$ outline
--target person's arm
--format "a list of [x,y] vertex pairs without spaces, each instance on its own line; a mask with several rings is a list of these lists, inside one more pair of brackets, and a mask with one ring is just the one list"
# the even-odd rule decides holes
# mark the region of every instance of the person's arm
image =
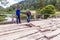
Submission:
[[17,16],[17,9],[16,11],[16,18]]
[[31,11],[30,14],[31,16]]

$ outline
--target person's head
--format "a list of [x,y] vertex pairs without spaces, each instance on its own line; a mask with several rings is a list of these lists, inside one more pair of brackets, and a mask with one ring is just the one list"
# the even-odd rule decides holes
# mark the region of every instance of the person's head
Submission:
[[25,11],[29,12],[31,10],[28,9]]
[[20,6],[18,5],[17,4],[17,9],[20,10]]

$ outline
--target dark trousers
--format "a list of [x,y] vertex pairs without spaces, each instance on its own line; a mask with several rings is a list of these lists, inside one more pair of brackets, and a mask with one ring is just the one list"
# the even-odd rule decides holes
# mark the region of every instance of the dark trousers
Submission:
[[16,19],[17,24],[20,23],[21,23],[20,18],[20,16],[17,16]]
[[29,24],[30,20],[30,16],[27,16],[27,21]]

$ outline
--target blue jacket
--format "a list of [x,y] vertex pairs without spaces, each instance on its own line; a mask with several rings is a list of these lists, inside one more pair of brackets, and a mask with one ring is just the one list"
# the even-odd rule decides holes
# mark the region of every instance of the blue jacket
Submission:
[[20,10],[17,9],[16,11],[16,15],[19,16],[20,16]]

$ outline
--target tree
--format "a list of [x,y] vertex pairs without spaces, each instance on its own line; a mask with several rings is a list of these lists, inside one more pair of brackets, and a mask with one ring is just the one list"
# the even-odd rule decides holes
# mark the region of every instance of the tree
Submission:
[[46,0],[46,3],[44,4],[49,5],[50,4],[55,6],[56,4],[56,0]]
[[56,6],[56,10],[57,8],[60,12],[60,0],[57,0]]
[[42,11],[40,11],[43,16],[44,14],[44,19],[46,19],[51,15],[55,14],[55,7],[52,5],[48,5],[42,9],[40,10]]
[[38,8],[42,9],[45,5],[45,0],[40,0],[38,3],[37,8]]

